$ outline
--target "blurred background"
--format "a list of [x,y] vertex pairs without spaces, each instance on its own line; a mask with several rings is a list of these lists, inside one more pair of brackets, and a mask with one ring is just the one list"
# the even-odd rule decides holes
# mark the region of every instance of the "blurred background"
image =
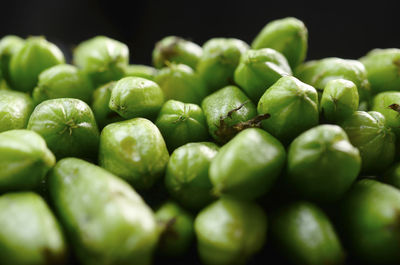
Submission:
[[156,41],[167,35],[176,35],[187,38],[201,45],[211,37],[235,37],[250,43],[266,23],[274,19],[290,16],[294,16],[304,21],[309,31],[309,50],[307,59],[314,59],[331,56],[346,58],[358,58],[373,48],[400,47],[400,21],[398,15],[399,5],[395,2],[375,1],[356,3],[352,1],[320,1],[316,3],[305,1],[258,1],[254,0],[238,1],[233,0],[229,1],[205,0],[199,1],[177,0],[179,1],[145,0],[139,1],[135,0],[127,2],[119,0],[38,0],[32,1],[15,0],[2,2],[0,21],[0,36],[14,34],[23,37],[30,35],[43,35],[60,46],[69,58],[73,47],[82,41],[99,34],[105,35],[119,40],[128,44],[131,51],[131,63],[150,64],[152,50]]

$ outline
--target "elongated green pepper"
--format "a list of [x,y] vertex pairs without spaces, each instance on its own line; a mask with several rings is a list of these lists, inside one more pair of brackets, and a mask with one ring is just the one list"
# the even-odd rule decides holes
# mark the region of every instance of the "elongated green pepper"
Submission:
[[102,130],[100,138],[99,157],[99,164],[109,171],[123,178],[133,185],[136,189],[149,189],[163,174],[168,161],[169,157],[165,142],[158,128],[149,120],[142,118],[136,118],[130,120],[109,124]]
[[66,243],[59,224],[55,217],[46,203],[39,195],[29,192],[22,192],[20,193],[8,193],[0,196],[0,258],[1,256],[0,264],[25,265],[42,265],[65,264],[66,260],[67,248]]
[[74,158],[66,158],[59,161],[50,175],[48,182],[51,200],[62,223],[76,255],[82,265],[112,265],[117,264],[124,265],[133,264],[146,265],[151,263],[152,255],[157,243],[159,235],[154,214],[137,193],[124,181],[107,171],[99,167],[82,160]]
[[27,95],[21,92],[14,91],[8,90],[0,90],[0,132],[15,129],[21,129],[26,128],[29,118],[33,110],[33,103],[31,98]]
[[214,192],[218,195],[229,195],[243,199],[254,199],[268,192],[283,168],[286,158],[285,150],[282,144],[275,138],[268,133],[261,129],[255,128],[250,128],[241,132],[225,145],[221,149],[212,161],[210,167],[209,172],[210,178],[214,188]]

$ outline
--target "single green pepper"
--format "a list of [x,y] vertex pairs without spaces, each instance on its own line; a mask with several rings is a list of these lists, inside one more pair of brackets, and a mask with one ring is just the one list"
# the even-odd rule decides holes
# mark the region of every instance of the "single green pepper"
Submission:
[[370,112],[358,111],[349,117],[340,124],[347,134],[351,143],[359,149],[362,160],[362,169],[363,173],[379,173],[386,168],[393,162],[395,154],[395,143],[396,137],[389,126],[387,126],[385,118],[381,113],[373,111]]
[[161,69],[155,78],[155,81],[159,84],[165,95],[166,99],[173,99],[187,103],[200,104],[202,100],[207,94],[207,89],[202,79],[189,66],[182,64],[169,64],[168,66]]
[[398,244],[400,240],[399,214],[400,210],[400,191],[389,185],[370,179],[365,179],[356,183],[347,195],[343,200],[340,206],[340,221],[337,228],[341,228],[342,235],[347,248],[351,254],[364,264],[400,264],[400,254]]
[[258,102],[261,97],[267,89],[283,76],[290,75],[292,74],[290,67],[285,57],[281,53],[269,48],[266,48],[258,50],[247,50],[241,57],[240,62],[234,73],[234,80],[246,93],[254,102]]
[[329,81],[336,79],[345,79],[353,82],[357,87],[360,101],[360,105],[364,102],[368,102],[370,99],[370,84],[367,78],[367,72],[363,64],[356,60],[352,60],[336,58],[325,58],[320,60],[307,62],[297,68],[295,72],[295,76],[304,82],[316,88],[321,93]]
[[225,195],[230,195],[242,199],[251,200],[266,194],[271,188],[284,166],[286,158],[286,153],[282,144],[275,138],[268,133],[261,129],[255,128],[250,128],[241,132],[225,145],[221,149],[211,162],[209,173],[210,178],[214,188],[213,190],[218,196]]
[[21,48],[24,46],[24,40],[21,38],[17,36],[12,35],[8,35],[1,38],[0,43],[0,70],[4,79],[5,79],[8,84],[10,83],[10,73],[9,73],[11,57]]
[[344,130],[340,127],[336,125],[319,125],[301,134],[293,141],[289,147],[288,154],[286,181],[290,188],[305,198],[317,201],[328,202],[335,201],[341,198],[356,179],[361,169],[361,160],[359,150],[351,144]]
[[180,146],[190,142],[197,142],[206,141],[208,138],[208,130],[204,114],[201,108],[195,104],[188,104],[174,100],[168,100],[163,106],[155,123],[161,132],[166,142],[168,148],[171,152]]
[[10,193],[0,196],[0,258],[1,256],[0,264],[25,265],[42,265],[65,264],[67,251],[66,243],[60,227],[55,217],[46,203],[39,195],[29,192],[22,192],[18,193]]
[[210,135],[219,143],[226,143],[236,135],[242,128],[242,124],[254,118],[257,114],[256,107],[238,87],[234,86],[227,86],[206,97],[203,101],[201,106],[205,115]]
[[376,94],[377,93],[390,90],[400,90],[400,49],[392,48],[387,49],[374,49],[367,53],[364,57],[360,58],[360,60],[364,65],[367,71],[367,76],[371,86],[372,93]]
[[262,127],[285,144],[287,144],[298,135],[308,129],[318,124],[319,115],[318,108],[318,97],[315,88],[300,81],[294,77],[290,76],[286,76],[281,78],[263,94],[258,103],[257,109],[259,114],[270,114],[271,116],[268,120],[262,121]]
[[251,202],[245,202],[230,198],[221,198],[201,211],[196,218],[194,225],[198,243],[197,245],[200,258],[205,265],[219,265],[244,264],[256,253],[261,250],[266,240],[267,224],[267,219],[265,213],[258,205]]
[[129,58],[129,51],[126,45],[116,40],[103,36],[97,36],[79,44],[75,49],[73,53],[73,62],[86,73],[92,81],[95,87],[97,87],[108,82],[121,79],[125,73],[125,69],[128,64]]
[[306,27],[303,22],[293,17],[288,17],[286,18],[280,19],[272,21],[266,25],[256,37],[251,45],[253,49],[270,48],[274,49],[283,54],[287,59],[290,65],[294,69],[298,65],[303,62],[306,56],[308,45],[307,43],[308,39],[308,32]]
[[202,48],[198,45],[192,42],[176,36],[168,36],[157,42],[153,51],[152,56],[153,65],[157,68],[161,68],[165,66],[170,62],[171,63],[184,64],[189,66],[192,68],[196,68],[198,62],[203,53]]
[[321,113],[326,120],[330,122],[338,122],[343,120],[352,115],[358,109],[359,103],[359,97],[358,93],[357,88],[353,82],[343,79],[336,79],[328,82],[325,87],[323,91],[321,100],[319,108]]
[[11,130],[0,133],[0,152],[1,156],[0,163],[0,192],[10,191],[35,189],[39,187],[49,169],[53,167],[55,163],[55,158],[51,151],[47,148],[46,143],[42,137],[33,131],[23,129],[21,130]]
[[167,166],[165,178],[165,185],[170,195],[182,205],[188,208],[197,210],[203,208],[214,200],[212,193],[212,185],[209,176],[209,167],[212,160],[218,152],[219,148],[216,144],[209,142],[200,142],[196,143],[189,143],[178,148],[173,152]]
[[138,77],[126,77],[118,81],[117,81],[111,92],[111,97],[109,103],[109,108],[117,113],[122,117],[126,119],[141,117],[152,119],[156,117],[164,102],[164,96],[163,92],[157,84],[153,81]]
[[100,138],[99,159],[100,166],[126,180],[137,189],[149,189],[164,173],[169,157],[165,142],[158,128],[149,120],[142,118],[136,118],[130,120],[109,124],[102,130]]
[[38,104],[45,100],[59,98],[77,98],[89,104],[91,102],[93,90],[92,85],[90,81],[85,74],[84,74],[73,65],[62,64],[51,67],[43,71],[39,76],[39,80],[37,85],[33,91],[32,96],[35,104]]
[[79,99],[64,98],[52,99],[44,101],[37,106],[30,117],[28,124],[28,129],[35,131],[41,135],[45,140],[49,148],[55,155],[58,159],[69,156],[87,158],[92,158],[96,157],[99,139],[99,133],[93,113],[88,105]]
[[12,56],[9,67],[10,84],[13,89],[19,90],[25,92],[31,92],[37,84],[39,74],[44,70],[55,65],[65,63],[65,59],[61,50],[55,45],[49,42],[43,37],[29,37],[18,51]]
[[391,127],[396,136],[400,138],[400,92],[394,91],[389,91],[387,92],[382,92],[374,96],[371,110],[374,111],[380,112],[385,118],[387,126]]
[[29,118],[33,110],[33,103],[31,98],[27,94],[20,92],[8,90],[0,90],[0,132],[15,129],[21,129],[26,128]]
[[116,122],[124,120],[118,113],[110,109],[109,104],[111,96],[111,93],[114,87],[115,87],[116,81],[112,81],[108,83],[99,87],[94,91],[93,96],[93,101],[91,107],[97,123],[100,129],[111,123]]
[[332,224],[323,211],[313,204],[302,201],[289,204],[278,210],[272,217],[270,223],[270,230],[273,243],[278,249],[285,259],[296,265],[319,265],[323,264],[336,265],[340,265],[344,264],[345,256],[344,250]]
[[209,91],[212,92],[234,83],[234,72],[239,63],[241,57],[250,47],[244,42],[238,39],[230,38],[214,38],[207,41],[203,46],[203,54],[198,63],[197,70],[200,76],[206,84]]
[[132,64],[134,65],[127,65],[125,68],[125,72],[124,77],[130,77],[128,76],[135,77],[141,77],[149,80],[154,81],[156,74],[157,76],[158,70],[150,66],[144,65]]
[[69,238],[75,254],[82,265],[112,265],[116,264],[123,265],[133,264],[146,265],[151,263],[152,255],[157,243],[159,234],[154,214],[141,198],[126,182],[107,171],[97,166],[76,158],[66,158],[59,161],[50,175],[48,183],[51,201]]
[[182,208],[177,204],[171,201],[168,201],[160,206],[155,213],[155,215],[159,228],[161,231],[160,239],[158,245],[158,252],[163,255],[176,257],[184,255],[190,247],[194,238],[194,229],[193,225],[194,221],[194,217],[189,213]]

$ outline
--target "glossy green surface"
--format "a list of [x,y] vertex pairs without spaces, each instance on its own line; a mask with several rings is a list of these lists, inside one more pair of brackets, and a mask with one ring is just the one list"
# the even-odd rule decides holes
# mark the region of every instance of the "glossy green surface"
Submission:
[[20,92],[8,90],[0,90],[0,132],[15,129],[21,129],[26,128],[29,118],[33,110],[33,103],[31,98],[27,94]]
[[[219,129],[224,126],[220,121],[224,119],[224,124],[229,127],[239,123],[247,121],[253,118],[258,114],[255,106],[244,93],[237,86],[227,86],[206,97],[203,101],[201,105],[205,115],[210,135],[219,143],[226,143],[235,135],[225,134]],[[226,116],[232,111],[233,111],[230,117]],[[237,109],[236,112],[232,110]]]
[[152,254],[158,240],[158,231],[154,214],[141,198],[127,183],[116,176],[97,166],[76,158],[67,158],[59,161],[49,176],[49,188],[51,200],[69,239],[75,253],[81,265],[112,265],[117,264],[122,265],[135,264],[144,265],[151,264]]
[[384,184],[374,180],[364,179],[355,184],[341,204],[340,213],[340,225],[346,246],[349,252],[363,264],[400,264],[400,254],[398,250],[398,242],[400,242],[399,218],[400,204],[400,191],[390,185]]
[[157,42],[154,49],[152,53],[152,59],[153,65],[157,68],[161,68],[165,66],[169,63],[185,64],[192,68],[196,68],[198,62],[203,53],[202,48],[198,45],[192,42],[176,36],[168,36]]
[[196,69],[200,76],[206,84],[210,92],[212,92],[222,88],[228,85],[232,85],[234,80],[234,72],[239,63],[240,58],[250,47],[244,42],[238,39],[230,38],[213,38],[204,43],[203,48],[203,54],[199,61]]
[[30,117],[27,128],[36,132],[44,138],[49,148],[55,155],[58,159],[71,156],[85,158],[92,158],[96,157],[99,139],[99,133],[93,113],[88,105],[79,99],[64,98],[52,99],[44,101],[37,106]]
[[171,201],[168,201],[160,206],[156,212],[155,211],[155,215],[159,228],[161,231],[160,239],[158,245],[158,252],[163,255],[177,257],[185,254],[189,249],[194,240],[194,229],[193,225],[194,221],[194,217],[189,213],[182,208],[177,204]]
[[147,118],[151,119],[156,117],[164,102],[164,96],[163,92],[157,84],[150,80],[139,77],[126,77],[116,82],[115,85],[111,91],[111,95],[109,103],[109,108],[117,113],[125,119],[129,119],[139,117]]
[[163,91],[166,99],[172,99],[188,103],[200,104],[202,100],[208,93],[207,88],[204,82],[194,70],[188,66],[183,64],[169,64],[168,66],[161,69],[155,78],[155,80],[159,85]]
[[241,57],[240,62],[234,73],[234,80],[254,102],[257,102],[267,89],[283,76],[290,75],[293,73],[285,57],[281,53],[269,48],[265,48],[258,50],[247,50]]
[[221,198],[204,209],[198,214],[195,220],[195,231],[197,238],[198,245],[197,245],[200,258],[205,265],[222,265],[245,264],[256,252],[260,251],[264,244],[266,239],[267,225],[267,219],[263,210],[256,204],[249,202],[245,202],[230,198]]
[[38,84],[33,91],[32,96],[35,104],[38,104],[45,100],[59,98],[76,98],[86,102],[87,104],[91,103],[93,90],[90,80],[80,71],[74,65],[61,64],[49,68],[43,71],[39,76]]
[[291,67],[294,68],[298,65],[303,62],[306,56],[308,45],[307,43],[308,39],[308,32],[306,27],[303,22],[293,17],[286,17],[288,18],[279,19],[269,22],[261,31],[253,41],[252,46],[253,49],[270,48],[274,49],[283,54],[287,59]]
[[65,63],[65,59],[61,50],[55,45],[49,42],[43,37],[28,37],[22,47],[18,49],[12,57],[9,66],[10,84],[13,89],[25,92],[31,92],[37,84],[39,75],[42,71],[55,65]]
[[24,40],[21,38],[17,36],[11,35],[7,35],[0,39],[0,70],[3,77],[7,82],[8,83],[10,83],[10,76],[9,71],[10,67],[10,63],[12,55],[16,53],[24,44]]
[[57,220],[46,203],[39,195],[29,192],[21,193],[8,193],[0,196],[0,258],[1,256],[0,264],[19,265],[42,265],[65,264],[67,248],[65,240]]
[[315,205],[304,201],[292,203],[278,210],[272,217],[270,223],[270,229],[273,242],[285,258],[295,265],[319,265],[323,264],[336,265],[340,265],[344,264],[345,254],[340,241],[331,222],[322,210]]
[[206,122],[206,119],[202,110],[197,104],[189,104],[174,100],[168,100],[163,106],[155,123],[161,132],[166,142],[168,148],[170,152],[183,145],[190,142],[197,142],[206,141],[208,138],[208,130]]
[[11,130],[0,133],[0,169],[0,192],[35,189],[39,187],[49,169],[53,167],[55,163],[55,158],[51,151],[48,149],[44,140],[40,135],[32,131],[23,129],[24,130]]
[[249,128],[239,133],[230,141],[222,147],[211,163],[209,171],[210,179],[213,185],[213,191],[218,195],[230,195],[239,198],[249,200],[262,196],[268,192],[281,172],[284,166],[286,158],[286,153],[284,147],[278,140],[268,133],[261,129],[255,128]]
[[345,120],[340,124],[348,136],[351,143],[359,149],[362,160],[362,171],[365,173],[376,173],[380,174],[385,169],[393,162],[395,155],[395,145],[396,137],[391,129],[388,127],[384,116],[377,112],[372,111],[370,112],[357,111],[351,116]]
[[332,122],[336,122],[341,121],[350,116],[358,109],[359,103],[359,98],[357,88],[353,82],[343,79],[335,79],[337,80],[332,80],[327,83],[323,91],[321,101],[319,106],[321,114],[327,121]]
[[350,142],[344,130],[340,127],[336,125],[319,125],[301,134],[293,141],[289,147],[288,154],[287,171],[286,180],[290,188],[298,193],[303,197],[317,201],[335,201],[341,198],[351,185],[356,179],[361,169],[361,160],[359,151]]
[[136,118],[130,120],[109,124],[102,130],[100,138],[99,159],[99,165],[104,168],[129,182],[134,187],[138,189],[149,189],[164,173],[169,157],[165,142],[158,128],[149,120],[142,118]]
[[396,135],[396,136],[400,137],[400,112],[399,114],[400,109],[395,108],[393,109],[389,107],[393,104],[400,105],[400,92],[394,91],[388,91],[386,92],[382,92],[374,96],[371,109],[370,110],[380,112],[384,117],[385,115],[386,125],[392,128]]
[[146,79],[154,81],[154,79],[158,72],[158,70],[150,66],[144,65],[134,64],[130,64],[132,65],[127,65],[125,68],[125,72],[124,77],[132,76],[133,77],[139,77],[146,78]]
[[209,142],[201,142],[197,143],[189,143],[178,148],[172,153],[167,168],[165,178],[165,185],[170,195],[182,205],[190,209],[201,209],[213,201],[214,197],[212,194],[212,185],[209,176],[209,167],[211,162],[218,152],[219,148],[216,144]]
[[257,109],[259,114],[269,113],[272,117],[262,122],[262,127],[285,144],[287,144],[298,135],[304,131],[318,124],[319,113],[318,112],[318,99],[317,92],[315,88],[300,81],[294,77],[290,76],[286,76],[281,78],[263,94],[258,103]]
[[118,80],[124,76],[125,72],[125,68],[128,64],[129,56],[129,51],[126,45],[116,40],[103,36],[96,36],[81,43],[73,50],[73,60],[74,64],[83,70],[89,77],[92,81],[95,87],[99,86],[113,80]]

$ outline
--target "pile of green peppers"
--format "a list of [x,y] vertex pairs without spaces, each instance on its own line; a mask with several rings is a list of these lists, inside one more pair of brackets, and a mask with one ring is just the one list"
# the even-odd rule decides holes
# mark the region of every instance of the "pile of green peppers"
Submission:
[[73,49],[73,60],[68,65],[61,50],[43,37],[4,36],[0,41],[0,265],[52,265],[56,264],[111,265],[185,264],[228,265],[259,264],[274,257],[279,260],[275,264],[313,265],[364,264],[400,264],[400,49],[374,49],[358,60],[331,57],[307,62],[308,30],[302,21],[291,17],[269,22],[250,44],[236,38],[213,38],[201,45],[177,36],[168,36],[156,43],[152,56],[153,66],[129,64],[129,50],[126,44],[104,36],[98,36],[82,42]]

